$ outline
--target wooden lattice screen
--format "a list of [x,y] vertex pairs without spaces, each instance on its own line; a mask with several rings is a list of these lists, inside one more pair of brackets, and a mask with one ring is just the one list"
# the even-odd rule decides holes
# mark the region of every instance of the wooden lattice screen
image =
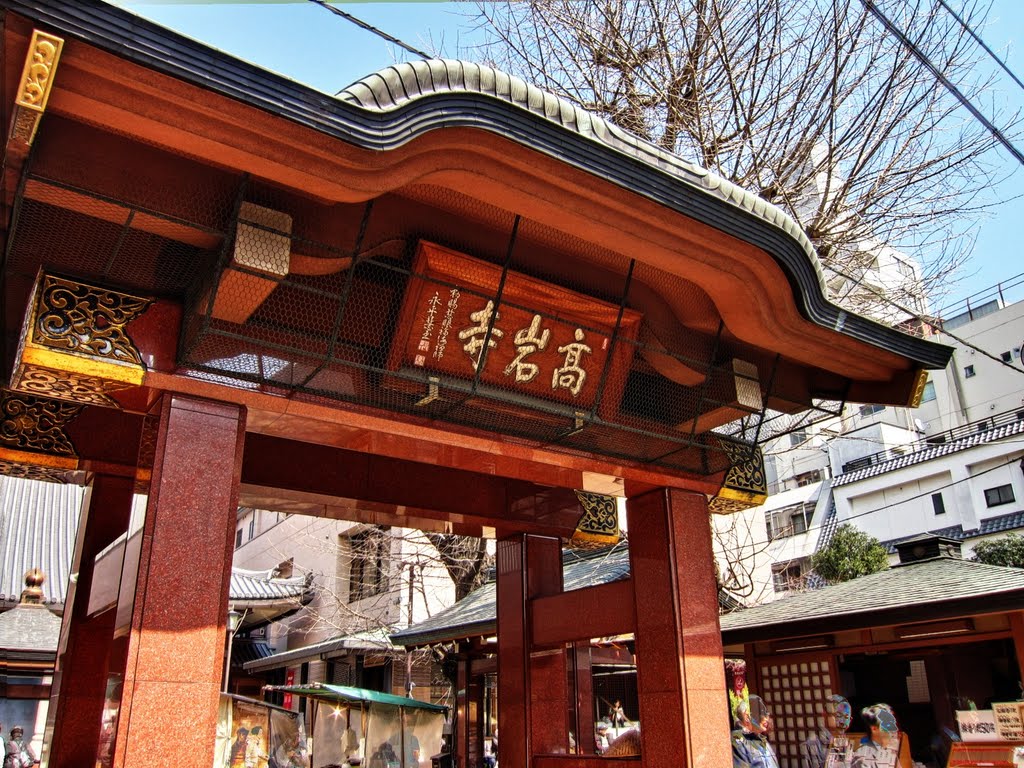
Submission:
[[834,673],[828,655],[812,656],[802,656],[796,660],[761,662],[759,672],[761,695],[770,708],[774,724],[774,731],[770,736],[779,758],[780,768],[801,768],[801,745],[810,738],[821,725],[826,700],[833,694]]

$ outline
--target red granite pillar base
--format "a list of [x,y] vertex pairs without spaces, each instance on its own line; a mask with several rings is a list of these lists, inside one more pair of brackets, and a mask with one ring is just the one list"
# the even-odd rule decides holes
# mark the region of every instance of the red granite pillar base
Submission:
[[722,648],[718,614],[717,590],[707,505],[704,495],[673,490],[658,490],[627,502],[632,576],[636,605],[636,647],[643,761],[646,768],[727,768],[731,765],[730,734]]
[[[145,518],[130,531],[140,547],[137,574],[133,590],[122,583],[122,599],[132,605],[114,761],[115,768],[148,768],[155,764],[207,768],[213,763],[218,701],[224,664],[227,604],[245,421],[243,407],[168,394],[158,406],[158,422]],[[145,462],[140,459],[140,479],[146,480]]]
[[501,698],[499,710],[499,764],[530,768],[533,754],[565,753],[567,748],[568,682],[565,648],[536,651],[531,650],[527,603],[530,598],[559,593],[562,589],[561,545],[558,539],[528,535],[499,540],[497,550],[497,627],[500,640],[498,658],[498,688]]
[[127,530],[132,501],[134,478],[97,475],[92,478],[83,505],[72,569],[78,578],[69,584],[57,664],[51,695],[48,722],[48,737],[45,741],[43,758],[49,766],[93,765],[96,761],[113,633],[115,611],[109,610],[90,617],[88,613],[96,555]]

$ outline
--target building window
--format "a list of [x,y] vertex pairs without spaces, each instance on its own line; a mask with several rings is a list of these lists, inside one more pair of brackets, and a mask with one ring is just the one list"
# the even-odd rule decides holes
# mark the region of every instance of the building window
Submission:
[[975,370],[973,365],[969,365],[964,367],[964,374],[965,378],[970,378],[975,376]]
[[984,492],[987,507],[993,507],[1015,502],[1012,486],[1009,483],[998,487],[987,489]]
[[390,538],[386,528],[373,528],[350,537],[351,557],[349,585],[349,602],[354,602],[364,598],[380,594],[387,589],[387,570],[389,566]]
[[242,544],[243,532],[241,528],[236,531],[235,544],[235,549],[239,548]]
[[885,410],[885,405],[869,404],[860,406],[859,411],[860,416],[867,417]]
[[911,265],[899,259],[895,259],[898,270],[903,277],[910,279],[914,279],[914,270]]
[[783,538],[807,532],[814,512],[815,502],[807,502],[799,505],[791,506],[774,511],[765,513],[766,527],[769,540]]
[[942,515],[946,513],[943,497],[941,493],[936,493],[931,495],[934,513],[936,515]]
[[818,482],[822,481],[822,472],[819,468],[808,472],[802,473],[796,476],[795,479],[797,487],[803,487]]
[[805,443],[808,439],[808,434],[806,428],[802,428],[789,433],[790,447],[797,447]]
[[773,570],[773,586],[775,592],[783,592],[791,590],[798,586],[801,576],[801,569],[799,563],[795,563],[777,570]]
[[929,380],[925,385],[922,394],[921,403],[929,402],[936,399],[935,386],[934,382]]
[[248,531],[248,540],[252,540],[254,538],[255,528],[255,512],[253,512],[251,518],[250,516]]

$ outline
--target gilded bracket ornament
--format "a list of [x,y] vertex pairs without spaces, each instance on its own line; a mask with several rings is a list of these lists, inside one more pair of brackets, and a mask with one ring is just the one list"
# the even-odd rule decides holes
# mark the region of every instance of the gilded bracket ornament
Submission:
[[730,514],[761,505],[767,500],[767,484],[762,451],[759,447],[723,439],[718,439],[719,445],[729,458],[730,466],[726,473],[722,486],[716,496],[712,497],[709,503],[709,510],[718,514]]
[[10,133],[11,137],[29,144],[33,141],[42,115],[45,111],[64,42],[61,38],[34,29],[30,43],[18,89]]
[[576,495],[583,509],[583,513],[569,542],[568,546],[573,549],[599,549],[619,543],[620,535],[618,520],[617,497],[580,490],[575,490]]
[[0,389],[0,474],[54,482],[67,482],[68,473],[73,472],[79,468],[79,458],[71,441],[63,430],[80,412],[83,406],[70,404]]
[[140,354],[126,331],[126,326],[146,310],[153,301],[41,273],[39,274],[23,329],[10,389],[24,393],[82,404],[119,407],[110,394],[143,383],[146,370]]

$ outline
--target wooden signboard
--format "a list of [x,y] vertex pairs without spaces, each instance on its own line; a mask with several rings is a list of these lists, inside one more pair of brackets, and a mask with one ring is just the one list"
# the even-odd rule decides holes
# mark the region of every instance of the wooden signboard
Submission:
[[642,315],[628,308],[623,311],[618,333],[620,341],[612,344],[620,307],[510,270],[502,281],[503,268],[428,242],[419,243],[411,277],[404,299],[388,366],[393,370],[411,368],[468,381],[478,378],[481,384],[586,410],[596,405],[602,382],[601,411],[607,414],[617,409],[636,345],[627,342],[637,339]]

